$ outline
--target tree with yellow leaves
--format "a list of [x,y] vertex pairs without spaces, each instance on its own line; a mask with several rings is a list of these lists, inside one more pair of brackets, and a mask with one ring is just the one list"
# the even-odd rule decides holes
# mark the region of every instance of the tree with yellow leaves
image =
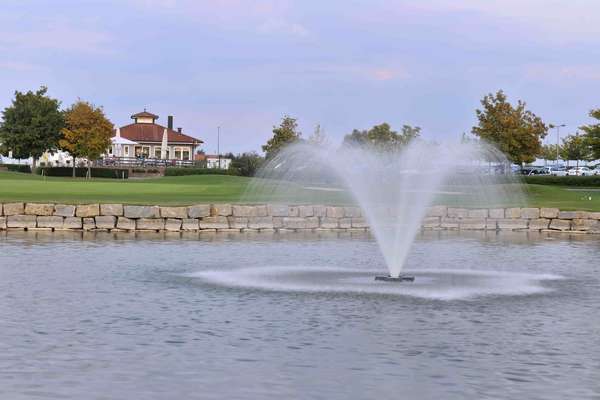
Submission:
[[[85,101],[79,100],[65,111],[65,128],[61,129],[62,138],[59,142],[60,147],[64,150],[68,151],[73,157],[73,177],[75,177],[75,157],[85,158],[91,161],[98,159],[110,147],[113,130],[113,124],[105,117],[102,107],[97,107]],[[91,177],[91,171],[89,163],[88,166],[88,176]]]

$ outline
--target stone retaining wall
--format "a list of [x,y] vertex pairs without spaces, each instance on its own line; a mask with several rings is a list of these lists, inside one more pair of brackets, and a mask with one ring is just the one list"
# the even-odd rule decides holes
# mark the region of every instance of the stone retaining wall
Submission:
[[[0,203],[0,230],[42,230],[131,231],[203,231],[208,232],[225,231],[229,232],[253,230],[265,231],[280,230],[367,230],[368,226],[359,207],[324,206],[320,205],[251,205],[205,204],[173,207],[112,204],[87,204],[83,205],[20,203]],[[429,208],[422,225],[424,229],[445,230],[507,230],[554,231],[592,233],[600,233],[600,212],[564,211],[553,208],[516,208],[472,209],[435,206]]]

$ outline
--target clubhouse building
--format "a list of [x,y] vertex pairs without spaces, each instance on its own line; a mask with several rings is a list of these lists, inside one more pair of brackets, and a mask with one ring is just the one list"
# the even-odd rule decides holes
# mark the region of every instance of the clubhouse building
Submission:
[[201,145],[203,141],[183,133],[181,128],[173,129],[173,116],[168,116],[167,127],[155,123],[159,116],[145,110],[131,116],[134,122],[116,129],[108,156],[119,157],[131,157],[149,159],[176,160],[181,161],[192,161],[197,148]]

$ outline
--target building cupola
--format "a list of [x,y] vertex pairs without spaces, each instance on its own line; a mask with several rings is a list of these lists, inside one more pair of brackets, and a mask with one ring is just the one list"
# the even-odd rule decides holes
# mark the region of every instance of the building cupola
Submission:
[[136,123],[150,124],[154,124],[155,120],[159,118],[159,116],[146,111],[146,109],[143,110],[145,111],[131,115],[131,117],[134,121]]

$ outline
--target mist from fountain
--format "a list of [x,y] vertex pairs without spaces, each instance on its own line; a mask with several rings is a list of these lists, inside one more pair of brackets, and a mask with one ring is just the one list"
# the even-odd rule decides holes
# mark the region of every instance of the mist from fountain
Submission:
[[356,204],[360,207],[381,250],[391,277],[399,277],[414,239],[431,205],[446,205],[454,207],[483,208],[522,206],[525,198],[523,190],[516,177],[505,173],[509,164],[504,156],[491,146],[480,143],[432,144],[417,140],[407,145],[395,150],[373,146],[344,146],[340,148],[303,142],[287,146],[268,162],[249,186],[247,200],[261,198],[272,202],[320,204]]

